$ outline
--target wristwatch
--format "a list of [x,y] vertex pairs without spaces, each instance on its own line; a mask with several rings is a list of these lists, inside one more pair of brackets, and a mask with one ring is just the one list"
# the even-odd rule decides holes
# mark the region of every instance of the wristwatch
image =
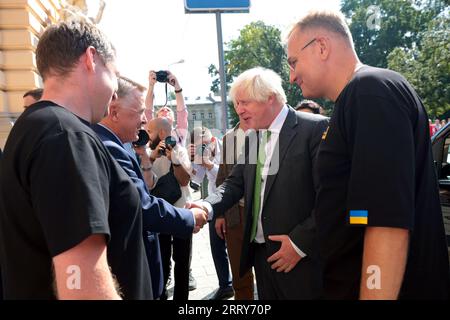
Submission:
[[150,171],[152,169],[152,165],[150,165],[146,167],[142,166],[141,165],[141,170],[144,171]]

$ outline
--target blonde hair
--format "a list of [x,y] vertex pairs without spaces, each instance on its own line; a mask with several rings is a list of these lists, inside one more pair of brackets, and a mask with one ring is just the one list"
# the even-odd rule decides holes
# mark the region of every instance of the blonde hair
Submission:
[[245,71],[234,80],[229,93],[230,97],[235,104],[236,94],[239,92],[244,93],[251,101],[264,102],[273,94],[275,95],[277,101],[282,104],[285,104],[287,100],[286,95],[282,86],[282,81],[279,75],[272,70],[260,67],[256,67]]
[[298,30],[302,31],[321,28],[339,35],[353,48],[353,39],[349,28],[342,13],[338,11],[322,10],[318,11],[311,11],[299,20],[292,28],[288,35],[289,38],[292,33]]

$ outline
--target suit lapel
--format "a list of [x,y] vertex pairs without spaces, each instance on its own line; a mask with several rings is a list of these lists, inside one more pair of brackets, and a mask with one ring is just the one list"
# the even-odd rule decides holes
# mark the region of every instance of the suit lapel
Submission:
[[244,172],[245,176],[245,184],[248,185],[244,188],[248,191],[245,194],[245,206],[247,214],[251,218],[247,217],[248,221],[252,221],[251,216],[253,209],[253,197],[255,180],[256,170],[256,163],[250,163],[249,158],[249,154],[252,155],[257,154],[257,150],[258,144],[256,143],[250,144],[250,140],[247,135],[245,145],[245,152],[246,156],[245,163],[245,168]]
[[[274,152],[271,161],[271,166],[273,162],[274,164],[275,157],[279,156],[279,160],[275,160],[278,161],[278,170],[281,170],[283,160],[286,155],[289,146],[292,140],[296,134],[294,128],[297,124],[297,118],[294,110],[290,108],[288,114],[280,132],[278,141],[279,153]],[[263,208],[270,192],[272,186],[278,174],[268,175],[265,186],[264,197],[262,207]]]

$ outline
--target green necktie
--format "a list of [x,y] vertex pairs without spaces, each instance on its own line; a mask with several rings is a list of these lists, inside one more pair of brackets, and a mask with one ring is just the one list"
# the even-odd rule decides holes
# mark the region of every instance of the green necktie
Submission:
[[260,213],[261,201],[262,201],[261,196],[262,176],[262,172],[266,158],[265,147],[270,138],[271,133],[272,132],[268,131],[263,132],[261,141],[259,145],[258,152],[258,157],[257,161],[255,179],[254,188],[253,209],[253,213],[252,217],[253,217],[250,242],[252,242],[255,238],[257,229],[259,213]]

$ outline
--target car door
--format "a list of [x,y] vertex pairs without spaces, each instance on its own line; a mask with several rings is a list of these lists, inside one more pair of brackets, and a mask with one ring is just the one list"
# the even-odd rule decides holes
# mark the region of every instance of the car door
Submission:
[[432,149],[436,167],[436,171],[439,181],[439,189],[441,205],[447,240],[447,244],[449,248],[449,257],[450,255],[450,127],[448,123],[447,125],[432,137]]

